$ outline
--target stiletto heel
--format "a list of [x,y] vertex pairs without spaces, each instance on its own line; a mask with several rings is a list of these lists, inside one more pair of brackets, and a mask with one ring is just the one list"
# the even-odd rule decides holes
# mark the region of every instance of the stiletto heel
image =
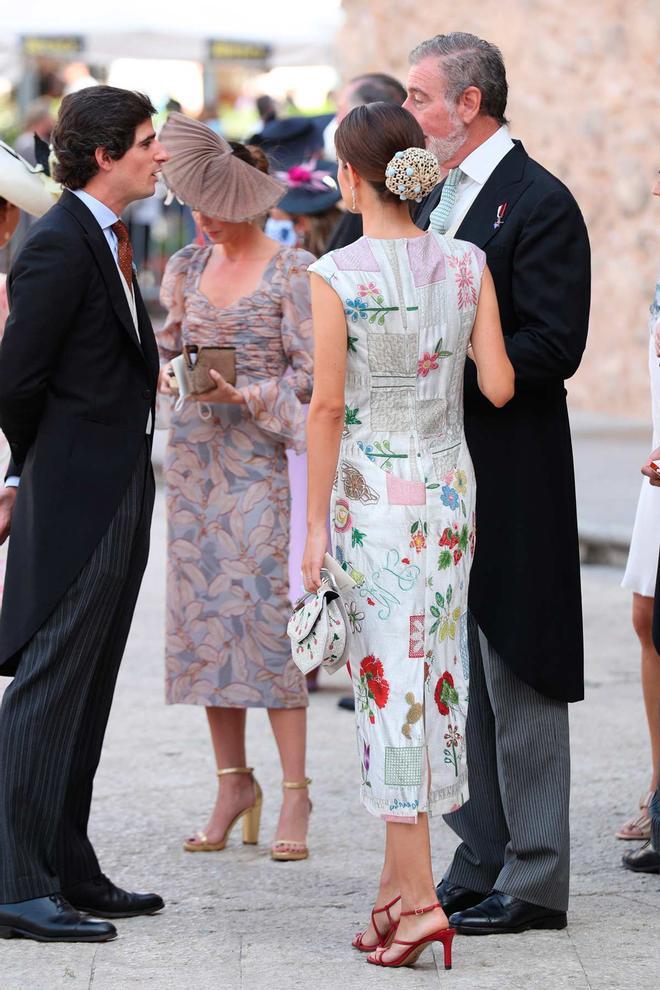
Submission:
[[[351,945],[361,952],[371,952],[382,947],[388,947],[396,930],[398,924],[398,920],[394,920],[390,914],[390,909],[401,900],[399,895],[387,904],[380,908],[374,908],[371,913],[371,923],[378,937],[378,943],[367,945],[364,941],[365,931],[357,933]],[[381,932],[376,922],[376,915],[381,913],[386,913],[388,922],[388,928],[383,932]]]
[[228,774],[250,774],[253,780],[255,796],[254,803],[237,814],[229,824],[221,840],[216,843],[209,843],[207,835],[202,832],[197,832],[194,837],[184,843],[183,849],[190,852],[216,852],[224,849],[230,834],[239,819],[243,819],[243,843],[248,844],[257,844],[258,840],[263,797],[261,788],[253,774],[253,768],[248,767],[217,769],[217,776],[221,777]]
[[[275,841],[271,847],[271,858],[276,861],[300,861],[308,858],[309,854],[307,843],[297,840],[280,839]],[[309,777],[300,782],[283,781],[281,786],[285,789],[292,789],[296,790],[308,788],[312,781]],[[309,799],[309,809],[311,814],[312,807],[312,803]]]
[[[411,942],[394,938],[391,942],[391,946],[400,945],[405,947],[402,953],[393,960],[383,960],[382,955],[383,949],[380,954],[373,957],[368,957],[368,962],[372,964],[390,968],[406,966],[412,966],[426,948],[433,944],[438,942],[442,943],[444,952],[444,965],[446,970],[452,969],[452,944],[456,929],[448,928],[443,928],[430,933],[422,938]],[[411,911],[401,913],[401,917],[416,916],[441,908],[439,902],[429,906]]]
[[446,938],[440,939],[443,945],[444,957],[444,964],[445,970],[452,970],[452,944],[455,933],[455,929],[446,929]]

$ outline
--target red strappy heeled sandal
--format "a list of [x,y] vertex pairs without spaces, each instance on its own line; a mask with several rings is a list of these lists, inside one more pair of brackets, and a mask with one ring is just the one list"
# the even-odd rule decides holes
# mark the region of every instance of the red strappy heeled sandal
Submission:
[[[400,895],[381,908],[374,908],[371,913],[371,922],[374,929],[378,936],[379,940],[376,944],[365,944],[364,939],[365,932],[358,932],[352,943],[353,947],[362,952],[372,952],[381,947],[385,948],[388,947],[395,932],[398,924],[398,919],[394,920],[390,914],[390,910],[394,905],[400,901]],[[385,932],[381,932],[376,922],[376,915],[381,913],[386,913],[388,921],[388,927]]]
[[[382,952],[374,958],[369,957],[367,961],[372,964],[390,968],[405,966],[411,966],[419,957],[424,950],[435,942],[441,942],[444,950],[444,965],[446,970],[452,969],[452,943],[456,930],[451,928],[444,928],[431,933],[416,941],[411,942],[393,938],[391,946],[400,945],[405,947],[403,952],[393,960],[383,960]],[[407,912],[402,912],[401,917],[421,915],[441,907],[439,902],[426,907]]]

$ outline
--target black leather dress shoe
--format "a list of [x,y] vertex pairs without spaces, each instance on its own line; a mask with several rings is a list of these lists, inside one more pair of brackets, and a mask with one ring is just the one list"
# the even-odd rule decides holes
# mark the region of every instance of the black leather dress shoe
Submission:
[[517,933],[532,929],[550,929],[555,930],[564,929],[567,925],[567,916],[564,912],[535,905],[494,890],[491,894],[477,905],[464,911],[450,915],[450,924],[462,935],[479,935]]
[[625,868],[635,872],[641,872],[653,874],[660,874],[660,852],[653,849],[650,840],[641,847],[623,856],[622,863]]
[[103,873],[88,881],[84,881],[67,889],[64,893],[66,898],[79,910],[102,918],[122,918],[154,914],[164,908],[164,902],[158,894],[142,894],[127,892],[117,887]]
[[22,937],[45,942],[104,942],[116,938],[117,932],[114,926],[108,922],[94,920],[75,910],[62,894],[56,893],[51,895],[15,903],[0,904],[0,938]]
[[464,911],[464,910],[482,902],[484,898],[484,893],[477,892],[467,888],[447,882],[446,880],[442,880],[436,887],[436,891],[438,899],[444,911],[447,916],[456,912]]

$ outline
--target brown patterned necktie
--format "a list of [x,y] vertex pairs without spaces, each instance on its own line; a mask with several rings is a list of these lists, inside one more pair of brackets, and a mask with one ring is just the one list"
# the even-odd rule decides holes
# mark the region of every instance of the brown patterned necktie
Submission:
[[133,254],[127,227],[121,220],[118,220],[110,226],[117,238],[118,242],[118,261],[120,270],[124,277],[129,288],[132,287],[132,274]]

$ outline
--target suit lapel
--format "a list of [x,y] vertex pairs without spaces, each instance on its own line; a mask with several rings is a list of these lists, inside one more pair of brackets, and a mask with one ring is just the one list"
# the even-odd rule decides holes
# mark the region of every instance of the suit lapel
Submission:
[[[525,179],[525,168],[528,157],[521,143],[516,141],[514,146],[495,168],[469,209],[456,233],[457,238],[471,242],[483,249],[496,234],[503,229],[515,203],[532,181]],[[501,226],[496,226],[498,210],[503,204],[507,204]]]
[[59,202],[81,224],[106,286],[115,313],[136,347],[142,351],[119,272],[112,251],[98,222],[80,199],[66,189]]

